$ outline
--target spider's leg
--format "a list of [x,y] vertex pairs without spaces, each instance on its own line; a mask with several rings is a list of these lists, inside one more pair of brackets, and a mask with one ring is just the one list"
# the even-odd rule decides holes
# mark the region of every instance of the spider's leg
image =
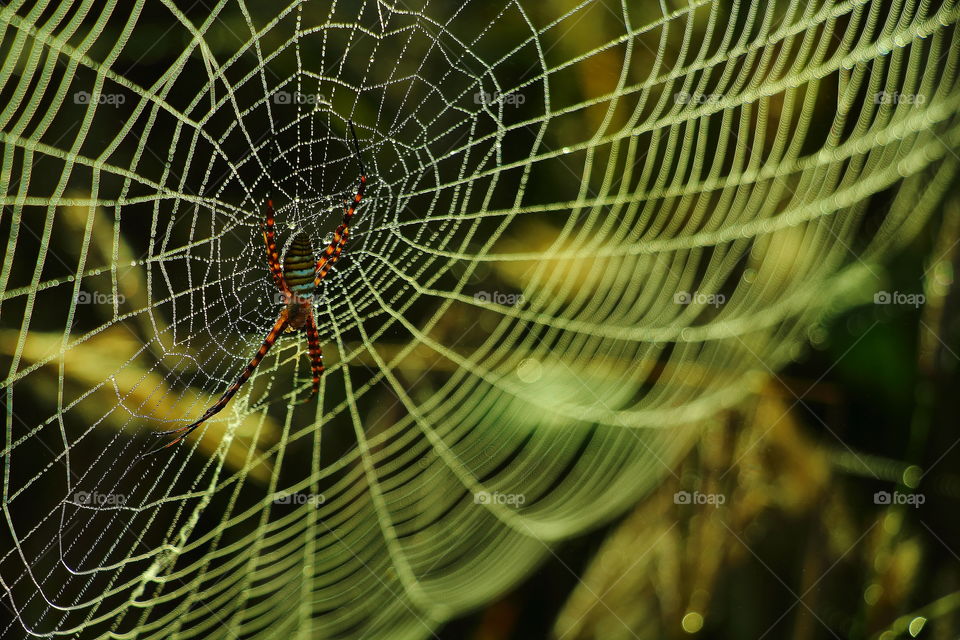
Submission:
[[289,294],[289,289],[283,276],[283,271],[276,242],[274,210],[272,200],[268,198],[265,203],[266,213],[265,221],[263,227],[263,235],[266,247],[267,260],[273,281],[279,290],[285,294]]
[[346,202],[344,216],[341,223],[334,232],[333,238],[317,262],[315,270],[315,288],[319,287],[321,281],[329,272],[339,257],[349,237],[349,223],[364,195],[367,179],[366,171],[364,167],[352,121],[349,122],[355,154],[360,165],[361,173],[358,188],[352,200]]
[[307,334],[309,352],[311,361],[312,379],[312,386],[311,397],[317,394],[319,387],[320,379],[324,372],[323,355],[315,317],[312,311],[308,315],[305,329]]
[[333,266],[340,256],[349,236],[349,227],[345,222],[338,226],[334,232],[332,241],[326,248],[316,264],[315,272],[314,289],[318,288],[322,279],[325,278]]
[[323,356],[317,327],[314,314],[310,312],[307,318],[306,324],[303,328],[307,335],[312,374],[312,387],[310,395],[292,404],[301,404],[307,402],[318,392],[320,380],[325,369],[323,362]]
[[139,456],[144,457],[176,444],[181,441],[208,419],[222,410],[243,384],[247,381],[274,343],[289,321],[289,313],[285,307],[280,314],[275,324],[264,340],[261,346],[239,377],[227,390],[216,403],[209,408],[198,420],[186,426],[167,431],[157,432],[153,435],[163,435],[180,434],[167,444]]

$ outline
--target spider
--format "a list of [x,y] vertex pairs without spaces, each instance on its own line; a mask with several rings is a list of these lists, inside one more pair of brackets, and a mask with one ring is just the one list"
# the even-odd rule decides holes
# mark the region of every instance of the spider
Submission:
[[323,358],[316,321],[312,304],[313,295],[339,258],[349,237],[349,223],[364,195],[367,178],[352,121],[348,121],[354,152],[360,166],[359,186],[352,200],[345,201],[345,212],[341,223],[335,230],[331,241],[315,264],[312,246],[308,237],[300,231],[293,237],[282,262],[276,245],[274,209],[271,198],[265,201],[266,217],[263,230],[267,261],[274,285],[280,290],[284,305],[276,321],[256,353],[238,378],[200,418],[188,425],[168,431],[156,432],[156,436],[177,434],[169,443],[148,452],[140,457],[152,454],[177,444],[207,420],[222,410],[252,374],[280,335],[302,330],[307,336],[312,372],[312,389],[307,401],[318,392],[320,379],[324,371]]

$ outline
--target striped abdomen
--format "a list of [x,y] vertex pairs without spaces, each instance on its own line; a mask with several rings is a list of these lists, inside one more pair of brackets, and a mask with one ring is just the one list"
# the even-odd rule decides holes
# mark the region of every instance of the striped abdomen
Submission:
[[314,292],[315,263],[312,246],[307,236],[302,233],[296,233],[284,257],[283,274],[288,287],[294,295],[307,296]]

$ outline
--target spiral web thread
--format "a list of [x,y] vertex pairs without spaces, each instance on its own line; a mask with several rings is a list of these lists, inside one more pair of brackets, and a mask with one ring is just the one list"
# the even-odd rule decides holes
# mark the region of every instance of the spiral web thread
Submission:
[[[232,0],[209,6],[175,2],[10,4],[0,9],[3,268],[0,276],[4,419],[2,584],[6,637],[245,638],[263,637],[426,638],[446,620],[511,588],[550,553],[550,545],[615,515],[654,486],[711,416],[741,400],[761,378],[796,356],[824,318],[842,305],[867,301],[883,287],[880,262],[921,230],[955,175],[959,133],[955,2],[678,3],[554,2],[299,2],[255,7]],[[318,397],[310,399],[304,336],[282,338],[228,408],[170,454],[135,460],[155,442],[150,431],[174,428],[200,414],[238,375],[278,314],[259,234],[267,194],[277,203],[280,242],[303,230],[319,252],[357,184],[359,165],[347,142],[347,120],[355,122],[371,180],[346,252],[320,292],[316,312],[328,366]]]

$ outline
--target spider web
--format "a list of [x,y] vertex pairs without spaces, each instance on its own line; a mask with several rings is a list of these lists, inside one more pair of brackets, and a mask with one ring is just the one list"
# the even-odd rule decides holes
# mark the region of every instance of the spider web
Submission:
[[[845,305],[868,302],[884,285],[880,263],[922,229],[956,174],[959,131],[955,2],[676,3],[556,2],[315,2],[256,7],[231,0],[210,7],[177,2],[13,3],[0,9],[0,69],[4,258],[0,279],[4,416],[2,585],[7,637],[253,638],[258,637],[428,637],[446,620],[513,587],[562,540],[614,516],[656,484],[706,423],[799,353],[825,317]],[[137,461],[157,441],[149,435],[197,418],[239,374],[280,312],[265,263],[260,226],[267,195],[277,204],[279,242],[305,231],[319,254],[357,185],[360,167],[348,143],[348,119],[355,123],[370,179],[344,255],[323,285],[316,311],[328,369],[312,400],[304,335],[282,338],[228,407],[175,450]]]

